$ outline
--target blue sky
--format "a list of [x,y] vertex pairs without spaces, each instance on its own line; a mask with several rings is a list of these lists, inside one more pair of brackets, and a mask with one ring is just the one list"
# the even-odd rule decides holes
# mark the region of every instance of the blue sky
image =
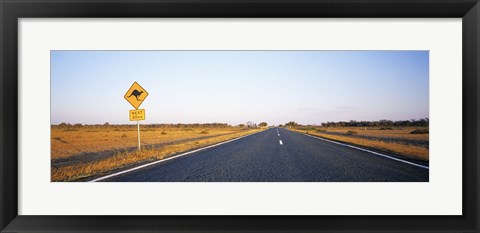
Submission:
[[264,121],[275,125],[293,121],[303,124],[318,124],[329,121],[370,120],[405,120],[429,117],[429,51],[51,51],[51,124],[72,123],[94,124],[99,123],[123,124],[134,123],[129,121],[128,112],[133,107],[122,97],[135,80],[150,93],[139,108],[146,109],[146,120],[141,123],[201,123],[220,122],[234,125],[250,121],[258,123]]

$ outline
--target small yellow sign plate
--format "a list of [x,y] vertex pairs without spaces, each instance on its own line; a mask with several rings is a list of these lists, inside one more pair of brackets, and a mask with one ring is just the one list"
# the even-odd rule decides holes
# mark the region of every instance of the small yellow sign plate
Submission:
[[142,103],[148,95],[148,92],[143,88],[136,82],[134,82],[127,92],[124,97],[135,109],[139,109],[138,108]]
[[145,109],[138,109],[136,110],[131,110],[129,111],[130,121],[134,121],[145,120]]

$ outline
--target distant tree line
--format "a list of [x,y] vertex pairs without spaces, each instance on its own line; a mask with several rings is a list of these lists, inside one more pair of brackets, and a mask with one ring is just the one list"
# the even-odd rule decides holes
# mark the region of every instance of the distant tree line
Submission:
[[291,121],[287,123],[286,122],[285,127],[294,127],[292,128],[296,127],[301,125],[293,121]]
[[327,127],[385,127],[383,128],[390,127],[429,127],[429,118],[422,118],[420,119],[403,120],[397,121],[386,120],[370,121],[354,121],[356,120],[345,121],[331,122],[321,123],[321,125],[303,125],[293,121],[288,122],[283,125],[279,125],[279,127],[295,128],[304,127],[320,127],[318,126]]
[[254,123],[254,122],[249,121],[244,124],[240,124],[236,127],[245,128],[258,128],[260,125],[260,127],[265,126],[267,126],[267,123],[265,122],[263,122],[259,124]]
[[[264,127],[268,126],[267,122],[262,122],[259,124],[249,121],[244,124],[240,124],[235,126],[225,123],[194,123],[188,124],[184,123],[170,124],[142,124],[142,128],[225,128],[232,127],[249,128],[253,128]],[[88,129],[97,128],[137,128],[136,124],[111,124],[107,122],[103,124],[83,124],[79,123],[73,124],[67,123],[63,123],[56,125],[52,125],[53,128],[68,129],[90,128]]]
[[[148,124],[142,125],[142,128],[223,128],[234,127],[226,123],[193,123],[191,124],[179,123],[177,124]],[[63,123],[56,125],[52,125],[52,127],[57,128],[65,129],[74,128],[137,128],[136,124],[111,124],[107,122],[103,124],[82,124],[78,123],[74,124],[67,123]]]
[[331,122],[322,123],[321,126],[326,127],[428,127],[429,125],[429,118],[422,118],[420,119],[403,120],[397,121],[386,120],[372,121],[357,121],[353,120],[346,122],[347,121]]

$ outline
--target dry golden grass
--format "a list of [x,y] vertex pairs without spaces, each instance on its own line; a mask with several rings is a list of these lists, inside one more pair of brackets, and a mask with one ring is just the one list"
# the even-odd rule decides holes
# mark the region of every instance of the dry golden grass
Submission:
[[[151,143],[153,144],[170,140],[194,138],[204,135],[217,135],[218,136],[203,139],[191,140],[187,142],[174,143],[157,148],[145,146],[142,150],[129,153],[127,152],[118,153],[114,156],[91,162],[65,166],[51,169],[51,181],[72,181],[93,176],[105,174],[110,171],[141,163],[167,158],[179,153],[196,149],[260,131],[259,129],[246,130],[235,128],[210,128],[208,129],[197,129],[193,130],[170,129],[156,130],[151,134],[147,132],[142,132],[142,138],[145,137],[145,143]],[[117,134],[117,131],[101,132],[91,132],[96,136],[89,138],[87,132],[82,132],[76,134],[81,138],[80,142],[74,144],[80,148],[85,147],[81,151],[99,151],[136,145],[136,131],[130,132],[121,132]],[[129,133],[127,136],[129,142],[123,139],[120,134]],[[97,140],[103,137],[109,140]],[[112,138],[104,135],[117,136]],[[52,155],[53,153],[53,139],[52,141]],[[67,138],[65,134],[60,134]],[[57,156],[62,153],[57,152]],[[167,132],[163,135],[161,132]],[[115,144],[116,141],[120,144]],[[68,153],[63,153],[64,156]],[[56,147],[57,149],[63,147]]]
[[[121,150],[130,147],[137,147],[137,128],[123,128],[117,129],[110,127],[108,128],[101,128],[95,129],[81,128],[73,130],[54,128],[51,129],[51,159],[63,158],[84,153],[91,153],[115,150]],[[230,127],[232,128],[170,128],[141,129],[141,145],[148,145],[166,143],[178,140],[191,139],[207,136],[215,136],[225,134],[235,133],[243,131],[243,129]]]
[[[410,134],[410,132],[416,128],[410,128],[387,130],[371,129],[367,128],[366,132],[363,127],[361,128],[336,128],[322,129],[328,132],[343,133],[344,135],[334,135],[313,130],[300,130],[292,129],[295,131],[330,139],[366,147],[392,152],[398,154],[411,158],[427,161],[429,160],[429,148],[417,145],[393,142],[386,140],[382,140],[382,138],[392,138],[414,140],[424,140],[428,141],[429,137],[428,134]],[[370,139],[362,138],[346,135],[348,131],[356,131],[358,135],[363,135],[373,137]]]
[[406,139],[413,140],[429,140],[429,134],[410,134],[410,132],[418,128],[415,127],[395,128],[391,130],[380,130],[380,128],[367,127],[366,131],[364,127],[341,127],[335,128],[324,128],[327,132],[331,132],[346,133],[349,131],[355,131],[359,134],[356,135],[362,135],[383,138],[387,137],[390,138]]

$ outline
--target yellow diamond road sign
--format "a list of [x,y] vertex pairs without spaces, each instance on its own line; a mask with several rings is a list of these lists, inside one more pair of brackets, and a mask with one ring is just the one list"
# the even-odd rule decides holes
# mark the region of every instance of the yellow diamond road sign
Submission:
[[148,92],[144,89],[136,82],[135,81],[127,92],[124,97],[135,109],[139,109],[138,108],[142,103],[148,95]]

